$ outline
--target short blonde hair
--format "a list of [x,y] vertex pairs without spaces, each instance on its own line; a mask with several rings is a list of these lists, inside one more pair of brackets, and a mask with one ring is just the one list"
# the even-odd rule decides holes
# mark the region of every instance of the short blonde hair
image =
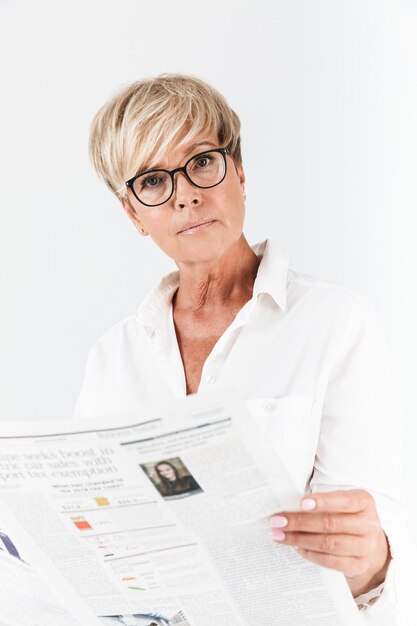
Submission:
[[125,182],[144,169],[145,164],[160,160],[173,145],[177,147],[203,133],[207,134],[216,133],[221,147],[227,147],[236,164],[241,164],[240,127],[240,119],[219,92],[203,81],[195,77],[177,74],[163,74],[155,78],[137,81],[122,88],[102,106],[93,119],[89,142],[89,153],[95,170],[117,197],[121,199],[127,196],[127,188]]

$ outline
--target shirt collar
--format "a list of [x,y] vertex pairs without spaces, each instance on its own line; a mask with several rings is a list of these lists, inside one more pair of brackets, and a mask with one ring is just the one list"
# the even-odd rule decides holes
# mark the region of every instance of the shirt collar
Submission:
[[287,301],[287,280],[289,259],[287,254],[282,250],[271,240],[266,240],[252,246],[253,250],[261,259],[254,285],[253,297],[257,296],[262,293],[266,293],[270,295],[281,309],[285,312]]
[[[288,255],[280,249],[269,239],[252,246],[253,251],[261,259],[254,285],[253,295],[254,299],[263,292],[269,294],[284,312],[286,308],[287,296]],[[149,327],[154,330],[160,325],[161,319],[172,306],[172,298],[179,285],[179,271],[174,271],[164,277],[147,296],[137,310],[136,317],[141,325]]]

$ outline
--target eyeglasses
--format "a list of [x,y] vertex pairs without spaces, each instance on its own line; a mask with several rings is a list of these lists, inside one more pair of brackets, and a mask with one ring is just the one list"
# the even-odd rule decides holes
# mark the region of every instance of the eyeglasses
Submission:
[[153,207],[163,204],[170,199],[174,191],[174,175],[178,172],[182,172],[190,183],[200,188],[211,188],[217,186],[224,180],[227,170],[226,154],[228,153],[228,148],[217,148],[193,155],[182,167],[172,170],[156,169],[143,172],[136,175],[125,183],[132,191],[137,200],[146,206]]

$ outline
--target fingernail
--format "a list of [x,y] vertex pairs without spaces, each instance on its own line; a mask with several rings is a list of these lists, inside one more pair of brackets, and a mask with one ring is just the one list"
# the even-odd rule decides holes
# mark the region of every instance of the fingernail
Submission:
[[287,526],[288,522],[287,518],[282,516],[275,516],[271,518],[271,524],[272,528],[282,528],[286,526]]
[[281,541],[284,539],[285,539],[285,533],[279,530],[275,530],[272,532],[272,536],[274,540]]
[[316,508],[316,502],[315,500],[310,498],[307,498],[302,501],[301,506],[302,510],[306,511],[310,511]]

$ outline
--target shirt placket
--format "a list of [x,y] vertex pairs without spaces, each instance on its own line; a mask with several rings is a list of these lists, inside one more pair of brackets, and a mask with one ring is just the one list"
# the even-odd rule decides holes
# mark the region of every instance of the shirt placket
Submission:
[[251,300],[246,303],[238,313],[232,323],[221,336],[213,348],[206,360],[203,366],[200,384],[198,390],[199,392],[204,391],[208,391],[216,385],[220,379],[222,367],[235,344],[239,339],[239,334],[248,321],[256,304],[257,296],[253,296]]

